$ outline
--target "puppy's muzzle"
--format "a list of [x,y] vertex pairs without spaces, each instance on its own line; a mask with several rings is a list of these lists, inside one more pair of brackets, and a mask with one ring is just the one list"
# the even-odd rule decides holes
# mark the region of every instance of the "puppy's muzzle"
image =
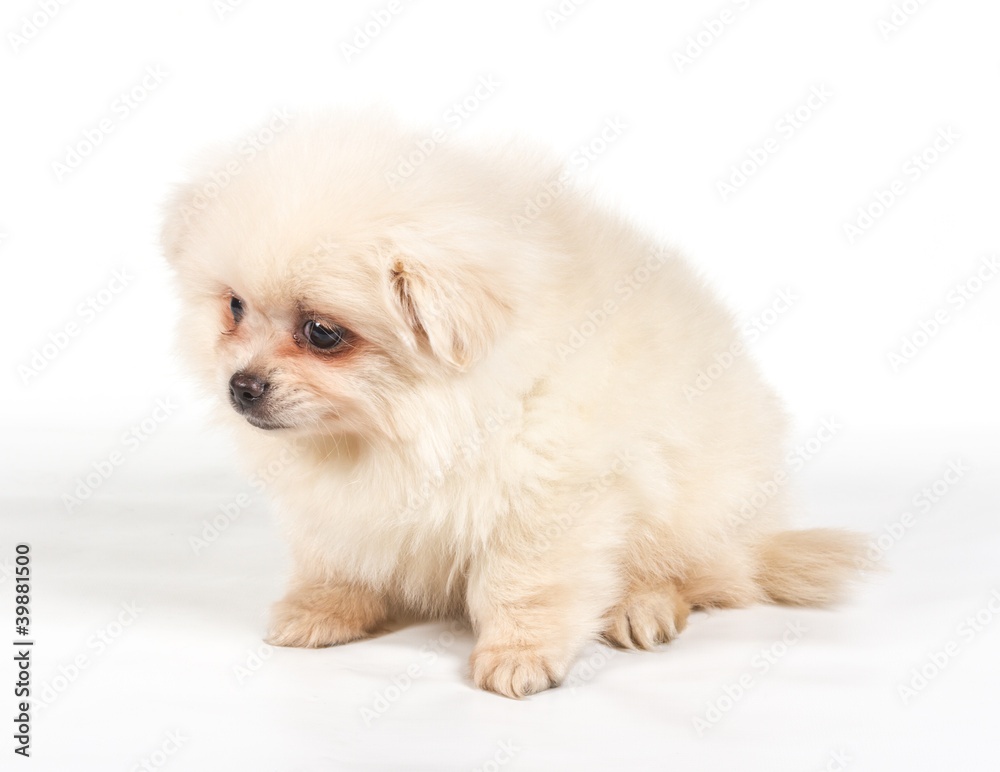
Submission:
[[268,385],[265,381],[252,374],[244,372],[238,372],[232,376],[229,383],[232,402],[238,411],[245,414],[261,411]]
[[230,400],[235,410],[243,416],[251,425],[264,430],[287,428],[285,423],[274,419],[275,405],[269,382],[250,372],[242,371],[232,375],[229,384]]

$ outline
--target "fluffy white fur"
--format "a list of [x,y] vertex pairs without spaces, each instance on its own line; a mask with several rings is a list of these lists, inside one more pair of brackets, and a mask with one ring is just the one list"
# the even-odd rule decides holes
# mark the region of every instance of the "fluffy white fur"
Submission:
[[[678,634],[691,608],[737,606],[768,600],[813,604],[833,600],[854,569],[859,539],[840,531],[784,532],[785,491],[771,482],[780,470],[786,421],[778,402],[745,354],[703,392],[692,394],[696,376],[739,341],[732,317],[679,256],[572,184],[558,160],[528,144],[506,141],[486,150],[453,143],[438,146],[406,177],[398,176],[400,159],[409,157],[427,133],[404,129],[378,112],[300,120],[252,159],[237,147],[215,151],[192,182],[176,191],[164,229],[164,244],[186,304],[181,330],[182,346],[208,389],[228,404],[230,377],[248,371],[267,383],[265,419],[286,428],[258,429],[229,405],[220,408],[256,467],[281,468],[273,481],[296,566],[288,596],[274,608],[270,641],[287,646],[327,646],[370,635],[391,617],[461,615],[470,618],[477,635],[471,673],[476,685],[510,696],[528,695],[560,682],[582,644],[598,635],[619,646],[649,648]],[[309,319],[352,332],[333,355],[315,351],[301,336]],[[238,325],[229,308],[233,294],[246,306]]]

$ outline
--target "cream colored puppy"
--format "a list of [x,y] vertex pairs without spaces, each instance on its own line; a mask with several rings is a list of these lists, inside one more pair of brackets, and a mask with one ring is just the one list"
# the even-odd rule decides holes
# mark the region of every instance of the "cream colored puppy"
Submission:
[[[253,465],[282,467],[273,484],[294,555],[295,573],[287,596],[274,607],[269,641],[280,646],[322,647],[365,638],[395,615],[466,616],[477,633],[471,676],[479,687],[517,698],[559,684],[582,646],[597,635],[618,646],[648,649],[679,634],[691,608],[743,606],[762,601],[817,605],[833,600],[853,573],[861,542],[848,532],[784,530],[786,503],[781,464],[786,421],[777,400],[742,349],[732,318],[682,258],[569,182],[562,164],[533,147],[513,142],[487,150],[427,141],[429,134],[404,129],[376,111],[298,121],[251,158],[245,147],[221,151],[172,199],[163,241],[186,304],[181,333],[183,347],[209,390],[218,397]],[[704,373],[726,351],[733,363],[712,382]]]

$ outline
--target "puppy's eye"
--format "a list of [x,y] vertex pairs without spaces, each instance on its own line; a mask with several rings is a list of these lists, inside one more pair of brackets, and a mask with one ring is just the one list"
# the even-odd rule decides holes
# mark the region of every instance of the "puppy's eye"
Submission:
[[230,309],[235,323],[239,324],[245,313],[245,307],[243,301],[233,295],[230,300]]
[[309,343],[319,349],[330,349],[340,344],[344,338],[344,332],[341,328],[333,327],[327,327],[317,322],[311,320],[306,322],[303,328],[303,334]]

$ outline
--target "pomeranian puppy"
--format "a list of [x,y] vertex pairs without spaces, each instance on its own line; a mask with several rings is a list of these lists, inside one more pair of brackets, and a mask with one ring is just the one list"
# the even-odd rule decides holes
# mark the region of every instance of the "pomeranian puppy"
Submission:
[[[483,150],[403,127],[378,111],[295,120],[252,154],[237,146],[213,152],[194,180],[178,189],[169,206],[162,239],[184,301],[180,343],[205,386],[219,399],[253,465],[280,467],[272,485],[292,551],[294,572],[287,595],[273,609],[268,642],[279,646],[326,647],[371,636],[392,618],[463,616],[477,634],[470,669],[475,685],[513,698],[559,684],[582,646],[596,636],[619,647],[649,649],[678,635],[693,608],[743,607],[761,601],[818,606],[838,598],[863,552],[859,536],[838,530],[785,530],[787,498],[782,460],[786,421],[779,402],[746,355],[733,319],[683,259],[573,183],[563,163],[531,145],[511,140]],[[721,372],[712,366],[719,354],[731,364]]]

